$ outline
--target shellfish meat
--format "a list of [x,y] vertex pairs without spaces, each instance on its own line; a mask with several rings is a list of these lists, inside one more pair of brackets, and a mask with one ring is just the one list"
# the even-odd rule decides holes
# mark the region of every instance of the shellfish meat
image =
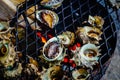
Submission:
[[58,23],[59,19],[58,15],[54,12],[50,10],[39,10],[41,11],[37,11],[36,14],[36,18],[42,23],[48,26],[50,27],[48,28],[54,28],[54,26]]
[[64,56],[65,52],[64,54],[64,48],[60,41],[59,42],[58,38],[54,37],[50,39],[49,39],[45,45],[43,47],[43,55],[46,60],[49,61],[62,60]]

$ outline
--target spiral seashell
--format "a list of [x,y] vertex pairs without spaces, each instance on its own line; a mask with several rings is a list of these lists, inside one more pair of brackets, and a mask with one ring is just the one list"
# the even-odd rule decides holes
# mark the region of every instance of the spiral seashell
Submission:
[[87,44],[86,44],[82,46],[80,51],[79,54],[80,59],[82,63],[83,64],[87,67],[90,67],[92,70],[92,65],[96,65],[94,64],[98,63],[99,56],[101,55],[99,52],[99,47],[96,46],[96,45],[89,43]]
[[101,40],[102,31],[100,29],[93,27],[86,26],[84,27],[79,27],[77,31],[76,30],[76,34],[81,40],[82,38],[83,44],[87,43],[91,42],[89,43],[98,44],[99,42],[99,40]]
[[13,65],[15,62],[16,55],[15,48],[11,42],[3,41],[1,41],[0,44],[1,48],[0,46],[1,50],[0,48],[1,52],[0,50],[0,62],[3,66],[7,68],[7,67],[12,66],[13,66]]
[[73,44],[75,40],[75,34],[73,32],[67,31],[65,32],[64,32],[60,35],[58,35],[58,38],[61,40],[62,44],[68,47],[68,46]]
[[22,64],[20,62],[17,67],[16,67],[11,70],[6,70],[4,74],[4,77],[14,77],[18,76],[22,73],[23,67],[22,69]]
[[45,72],[44,73],[41,77],[42,80],[62,80],[64,73],[63,75],[63,71],[61,67],[62,66],[55,65],[55,66],[48,68],[49,69]]
[[87,78],[88,78],[90,74],[88,73],[87,69],[80,67],[82,68],[77,69],[73,71],[72,72],[72,76],[74,80],[87,80]]

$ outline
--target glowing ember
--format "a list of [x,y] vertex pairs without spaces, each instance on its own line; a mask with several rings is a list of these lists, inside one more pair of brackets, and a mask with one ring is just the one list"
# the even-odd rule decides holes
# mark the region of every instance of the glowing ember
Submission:
[[66,63],[70,62],[68,61],[70,60],[66,57],[65,57],[63,62]]
[[81,47],[81,44],[79,43],[76,44],[77,47]]
[[46,35],[50,38],[54,37],[50,34]]
[[41,38],[41,41],[44,43],[48,42],[47,41],[45,37],[43,36],[42,35],[40,32],[38,32],[36,33],[39,38]]

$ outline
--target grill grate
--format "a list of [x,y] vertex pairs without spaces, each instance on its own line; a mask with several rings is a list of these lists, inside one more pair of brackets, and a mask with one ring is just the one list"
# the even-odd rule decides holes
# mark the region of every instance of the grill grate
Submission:
[[[93,15],[91,16],[97,15],[103,17],[105,21],[105,23],[103,27],[103,32],[102,39],[104,39],[100,41],[100,47],[102,51],[101,50],[102,55],[101,55],[99,60],[100,66],[100,70],[95,70],[92,74],[90,78],[90,80],[99,80],[104,74],[105,71],[108,65],[109,61],[110,58],[115,48],[116,42],[116,29],[115,24],[112,18],[111,17],[110,13],[108,13],[107,8],[104,7],[100,4],[98,3],[102,2],[101,0],[97,2],[96,0],[64,0],[64,1],[61,7],[60,7],[56,10],[52,10],[54,11],[58,14],[59,18],[59,23],[54,27],[56,28],[50,29],[46,29],[42,31],[43,35],[47,40],[48,38],[47,34],[51,34],[54,36],[56,36],[64,31],[70,30],[69,31],[75,32],[78,26],[82,25],[81,23],[86,20],[87,20],[89,15]],[[35,15],[35,12],[29,15],[28,15],[25,13],[26,11],[27,10],[33,6],[38,6],[39,7],[38,10],[44,9],[48,9],[40,5],[39,4],[40,0],[31,0],[21,3],[17,8],[17,12],[15,16],[9,25],[14,26],[14,24],[16,24],[16,28],[23,22],[25,22],[25,38],[21,40],[18,39],[18,33],[16,30],[16,44],[17,48],[15,48],[23,53],[25,63],[29,62],[26,56],[27,55],[29,55],[37,59],[37,58],[35,57],[39,55],[39,51],[41,50],[43,45],[45,45],[40,41],[42,40],[35,35],[35,33],[38,31],[34,31],[29,27],[32,25],[36,26],[35,22],[37,22],[35,19],[33,23],[32,21],[31,24],[28,19],[31,15]],[[21,15],[23,18],[21,21],[19,18]],[[36,7],[35,7],[35,11],[37,10]]]

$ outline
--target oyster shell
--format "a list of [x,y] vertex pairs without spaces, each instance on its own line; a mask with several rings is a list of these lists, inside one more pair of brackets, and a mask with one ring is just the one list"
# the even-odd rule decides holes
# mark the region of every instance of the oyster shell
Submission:
[[62,51],[64,51],[64,47],[63,46],[59,40],[58,38],[54,37],[50,39],[49,39],[45,45],[43,47],[43,55],[46,60],[49,61],[62,60],[64,56],[65,53]]
[[50,10],[39,10],[41,11],[37,11],[36,14],[36,18],[42,23],[48,26],[50,27],[48,28],[54,28],[54,26],[58,23],[59,19],[58,15],[54,12]]
[[81,40],[82,38],[83,44],[84,44],[89,42],[94,44],[98,44],[99,42],[99,40],[101,40],[102,31],[100,29],[93,27],[86,26],[84,27],[79,27],[77,31],[76,30],[76,34]]
[[94,64],[98,63],[99,56],[102,55],[98,52],[101,51],[98,49],[100,48],[95,45],[90,43],[86,44],[81,47],[81,49],[79,53],[79,57],[82,63],[83,64],[87,67],[91,67],[89,68],[93,69],[92,66],[92,65],[96,65]]
[[41,3],[42,6],[43,4],[43,6],[56,9],[62,5],[60,4],[64,1],[62,0],[43,0],[39,3]]
[[75,40],[75,34],[73,32],[67,31],[65,32],[64,32],[60,35],[58,37],[62,43],[63,45],[68,46],[73,44]]
[[72,72],[72,76],[74,80],[87,80],[87,78],[88,78],[90,74],[88,73],[87,69],[86,69],[82,67],[73,71]]

